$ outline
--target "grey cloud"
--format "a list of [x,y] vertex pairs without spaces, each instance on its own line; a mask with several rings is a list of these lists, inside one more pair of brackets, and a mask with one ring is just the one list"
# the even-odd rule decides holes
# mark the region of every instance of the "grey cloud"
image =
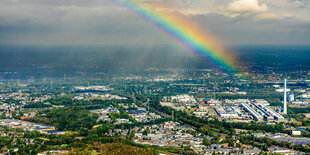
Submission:
[[[20,0],[0,0],[0,44],[19,44],[42,45],[114,45],[118,46],[135,45],[152,46],[166,44],[170,44],[174,46],[175,42],[155,28],[128,10],[116,4],[111,0]],[[220,1],[216,0],[170,0],[166,3],[175,4],[175,11],[193,13],[187,18],[191,18],[198,23],[201,27],[221,40],[226,44],[310,44],[310,31],[309,22],[301,15],[308,11],[302,8],[296,11],[297,7],[294,8],[288,5],[295,2],[284,3],[280,0],[276,0],[271,3],[266,0],[260,0],[259,6],[265,3],[268,7],[268,14],[261,15],[260,17],[256,14],[241,14],[234,19],[224,14],[219,6],[227,6],[233,1],[229,0]],[[291,8],[286,10],[288,14],[282,14],[280,6]],[[306,8],[308,7],[306,1],[301,0]],[[281,15],[281,18],[275,18],[275,15]],[[163,0],[158,1],[165,2]],[[146,1],[151,2],[151,0]]]
[[302,8],[305,8],[309,6],[309,0],[291,0],[295,6]]
[[210,32],[215,36],[222,40],[228,44],[274,44],[309,44],[310,38],[310,23],[297,19],[292,17],[288,18],[274,20],[254,20],[255,16],[239,16],[235,18],[231,18],[223,15],[212,14],[198,16],[194,19],[201,24],[199,25],[204,25],[204,28]]

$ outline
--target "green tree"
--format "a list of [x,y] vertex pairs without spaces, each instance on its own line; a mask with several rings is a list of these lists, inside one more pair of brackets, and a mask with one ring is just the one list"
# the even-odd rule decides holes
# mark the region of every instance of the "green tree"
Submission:
[[212,146],[211,145],[211,142],[206,138],[204,138],[202,143],[204,143],[202,144],[208,147]]

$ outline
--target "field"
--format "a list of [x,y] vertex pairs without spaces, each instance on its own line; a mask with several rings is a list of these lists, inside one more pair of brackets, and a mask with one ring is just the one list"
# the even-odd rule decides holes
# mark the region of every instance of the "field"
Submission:
[[155,149],[147,148],[142,148],[128,145],[119,143],[111,143],[109,144],[98,144],[88,145],[87,149],[80,151],[82,150],[74,150],[69,154],[80,154],[80,153],[84,154],[100,155],[98,154],[107,155],[125,154],[127,155],[148,155],[157,154],[159,153],[153,150]]
[[304,113],[303,114],[303,115],[307,116],[305,117],[309,119],[310,117],[310,113]]

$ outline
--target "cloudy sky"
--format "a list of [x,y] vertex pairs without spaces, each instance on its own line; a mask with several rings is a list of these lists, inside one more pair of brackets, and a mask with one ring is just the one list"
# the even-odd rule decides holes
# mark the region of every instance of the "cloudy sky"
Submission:
[[[143,21],[138,17],[125,8],[119,6],[112,0],[0,0],[0,45],[90,45],[111,45],[115,46],[138,45],[152,46],[173,43],[171,39],[147,23]],[[138,0],[144,3],[167,3],[168,9],[183,14],[192,21],[197,23],[203,29],[214,36],[225,45],[281,45],[285,44],[294,45],[310,45],[310,0]]]

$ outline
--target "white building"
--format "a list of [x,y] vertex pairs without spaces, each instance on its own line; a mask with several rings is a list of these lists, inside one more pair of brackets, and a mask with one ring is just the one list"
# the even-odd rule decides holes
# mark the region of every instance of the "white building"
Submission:
[[292,131],[292,135],[299,136],[301,135],[301,131]]

